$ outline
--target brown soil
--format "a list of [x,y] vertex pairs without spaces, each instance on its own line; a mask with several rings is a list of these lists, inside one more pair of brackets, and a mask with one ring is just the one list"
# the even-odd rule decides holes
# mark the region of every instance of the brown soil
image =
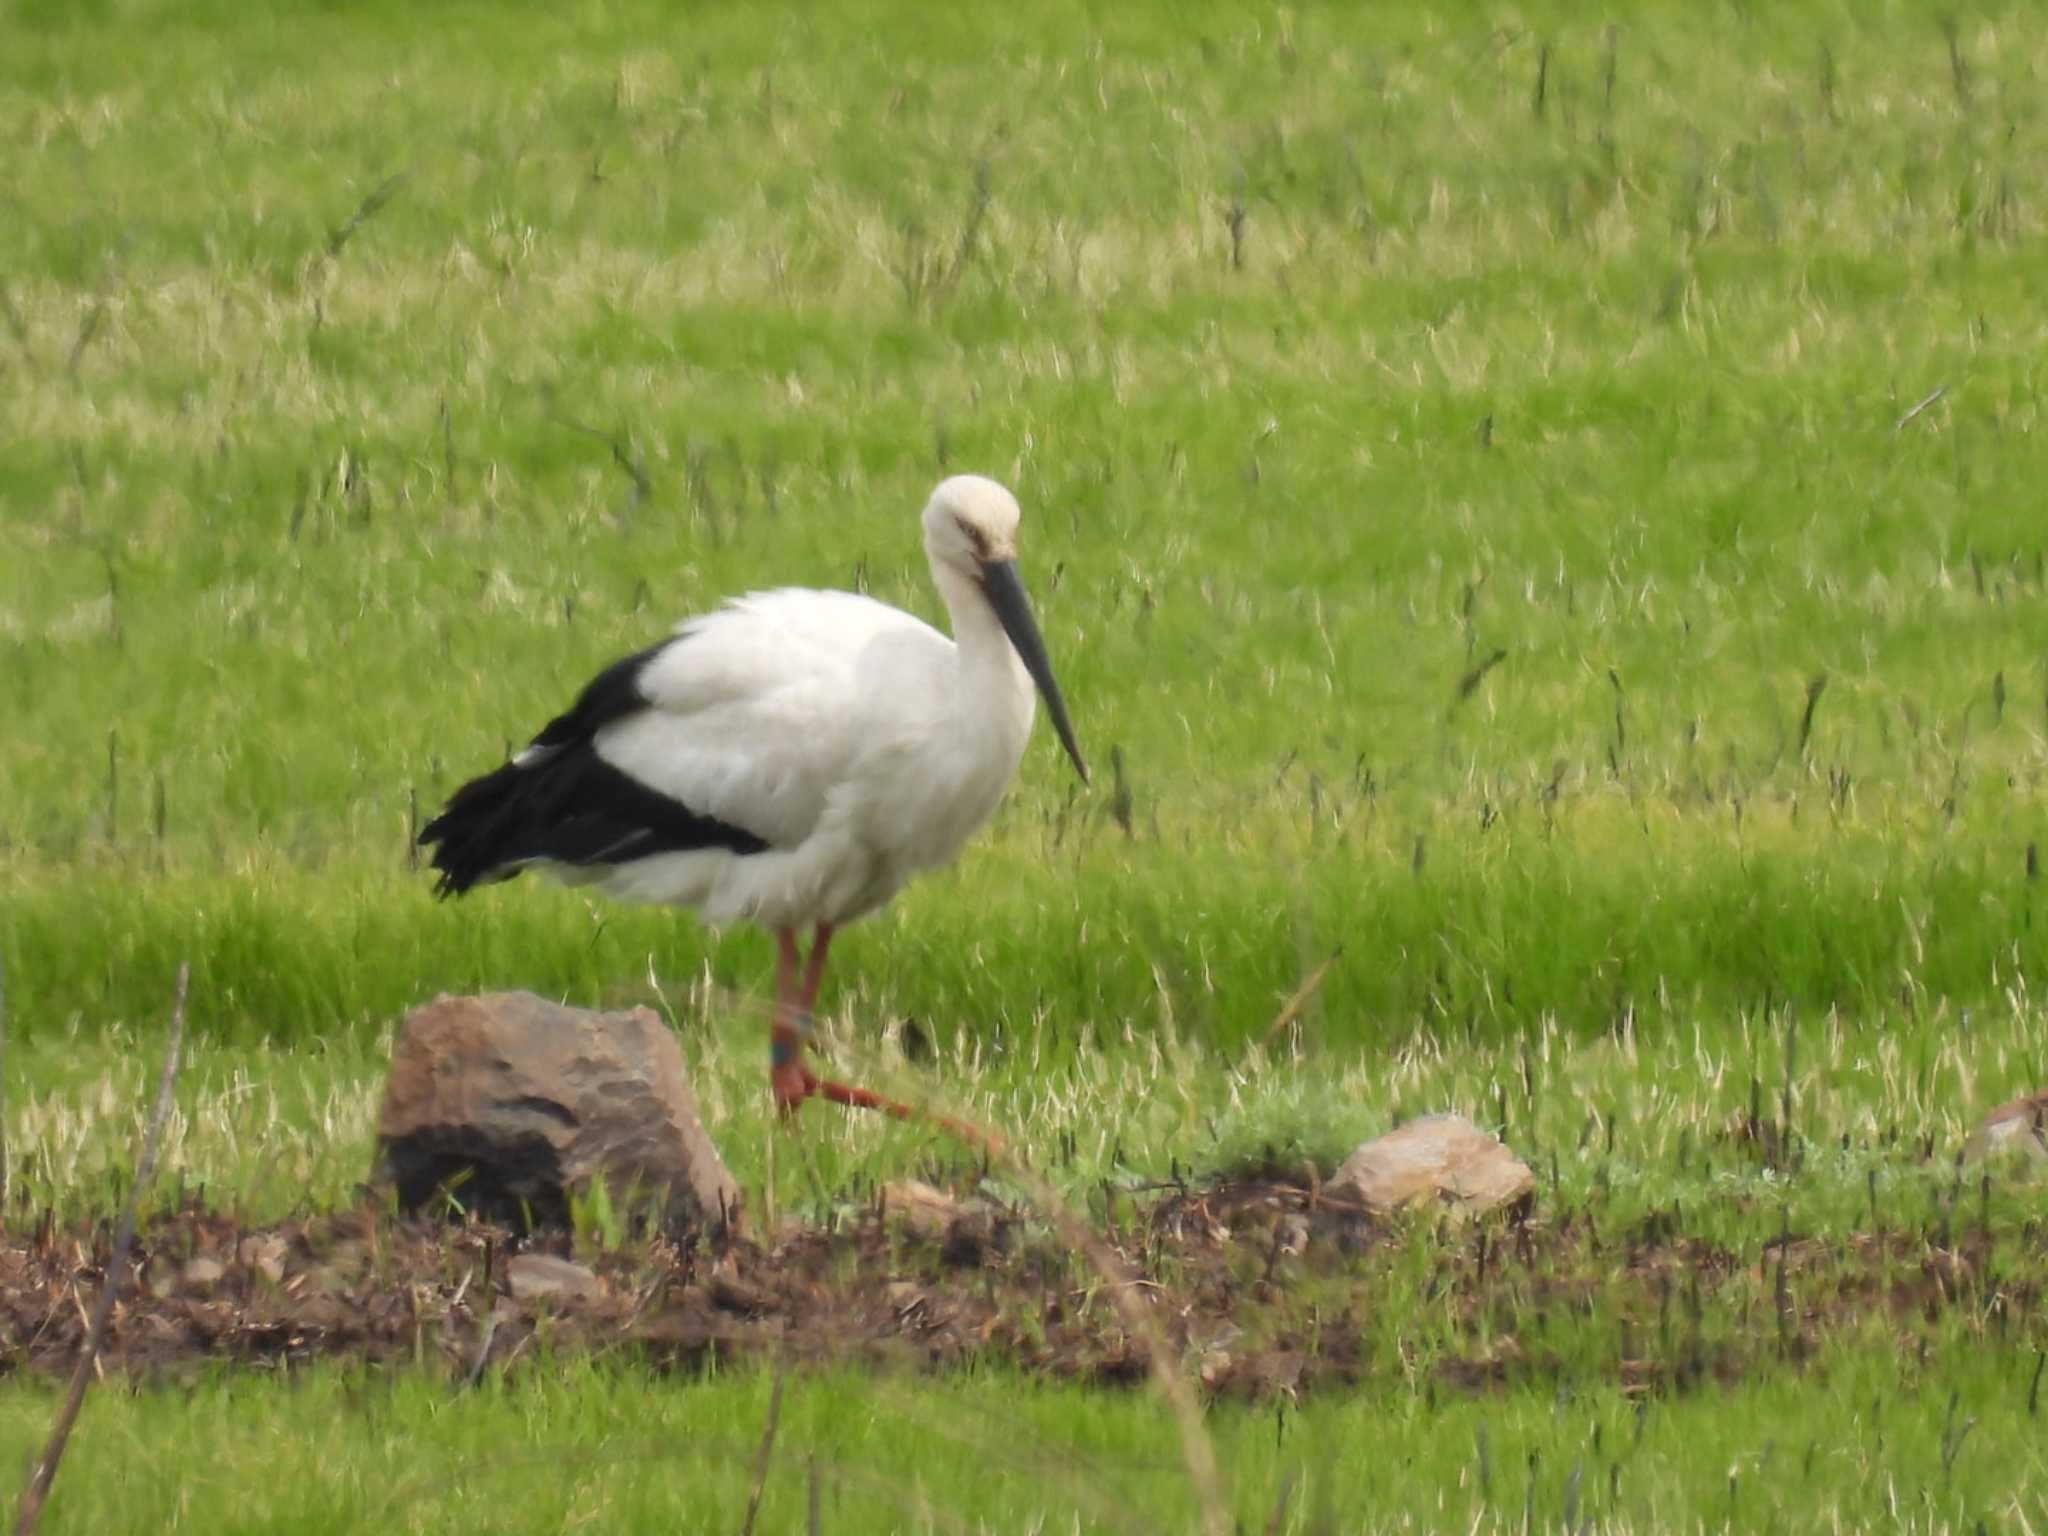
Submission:
[[[1992,1274],[1984,1235],[1898,1233],[1818,1242],[1788,1234],[1745,1256],[1681,1236],[1659,1217],[1604,1235],[1589,1214],[1513,1214],[1458,1226],[1378,1223],[1297,1183],[1260,1178],[1116,1196],[1098,1231],[1127,1272],[1114,1281],[1043,1226],[994,1207],[919,1234],[874,1208],[764,1244],[742,1238],[648,1238],[584,1259],[595,1278],[580,1296],[537,1297],[514,1280],[520,1253],[569,1253],[565,1235],[516,1241],[504,1228],[397,1218],[366,1208],[259,1228],[195,1207],[146,1223],[105,1350],[107,1365],[143,1377],[178,1377],[221,1361],[268,1367],[315,1360],[428,1363],[460,1380],[517,1368],[541,1339],[552,1354],[578,1349],[682,1369],[741,1354],[945,1367],[981,1359],[1095,1383],[1142,1380],[1150,1357],[1109,1290],[1127,1284],[1167,1346],[1213,1393],[1265,1398],[1417,1369],[1453,1391],[1590,1373],[1637,1392],[1677,1391],[1769,1362],[1799,1364],[1829,1330],[1881,1320],[1907,1352],[1928,1349],[1935,1322],[1960,1305],[1985,1327],[2038,1326],[2041,1273]],[[109,1223],[64,1228],[50,1224],[0,1237],[0,1371],[67,1372],[75,1362],[111,1245]]]

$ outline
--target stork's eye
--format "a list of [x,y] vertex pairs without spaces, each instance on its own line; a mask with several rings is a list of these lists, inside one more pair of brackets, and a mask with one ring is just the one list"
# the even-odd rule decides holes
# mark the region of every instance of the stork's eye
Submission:
[[985,532],[964,519],[956,517],[956,525],[973,550],[978,559],[986,559],[989,551],[989,541]]

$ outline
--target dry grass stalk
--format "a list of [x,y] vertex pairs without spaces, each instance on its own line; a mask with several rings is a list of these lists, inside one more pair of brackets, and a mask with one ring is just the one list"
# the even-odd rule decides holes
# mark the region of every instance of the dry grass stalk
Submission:
[[181,964],[177,977],[169,1036],[163,1067],[133,1186],[123,1209],[101,1291],[81,1353],[49,1437],[23,1491],[15,1526],[16,1536],[29,1536],[35,1529],[88,1388],[97,1375],[96,1366],[134,1242],[140,1196],[153,1179],[164,1126],[168,1118],[181,1051],[190,964]]
[[[1150,1377],[1174,1414],[1184,1463],[1202,1510],[1202,1529],[1212,1536],[1224,1536],[1232,1523],[1212,1445],[1203,1422],[1203,1411],[1177,1356],[1141,1296],[1140,1277],[1012,1146],[1011,1141],[978,1125],[935,1100],[934,1094],[912,1092],[904,1096],[925,1121],[981,1150],[987,1163],[1000,1164],[1104,1282],[1105,1290],[1125,1329],[1144,1346]],[[1331,955],[1296,994],[1304,1003],[1337,955]]]
[[8,1022],[6,988],[6,970],[4,958],[0,958],[0,1211],[4,1211],[10,1188],[10,1171],[5,1121],[5,1075],[8,1039],[7,1034]]
[[785,1380],[785,1362],[778,1358],[761,1439],[757,1453],[746,1510],[740,1529],[740,1536],[750,1536],[754,1529],[770,1466],[774,1443],[778,1428]]
[[1341,945],[1312,970],[1297,989],[1286,1001],[1261,1038],[1261,1044],[1269,1044],[1297,1019],[1316,993],[1328,972],[1342,953]]

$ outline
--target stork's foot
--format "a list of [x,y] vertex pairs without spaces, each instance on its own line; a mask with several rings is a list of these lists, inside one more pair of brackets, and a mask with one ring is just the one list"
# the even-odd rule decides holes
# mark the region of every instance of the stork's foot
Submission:
[[[849,1108],[872,1109],[902,1120],[921,1116],[919,1110],[863,1087],[818,1077],[803,1064],[804,1027],[780,1023],[771,1037],[770,1085],[775,1106],[784,1119],[793,1118],[805,1100],[815,1095]],[[937,1126],[994,1154],[1003,1150],[1000,1138],[967,1123],[940,1114],[927,1117]]]
[[834,1081],[812,1078],[812,1088],[819,1096],[848,1107],[875,1109],[898,1118],[910,1118],[917,1112],[910,1106],[887,1098],[868,1089]]
[[887,1097],[863,1087],[812,1077],[810,1081],[810,1091],[823,1098],[850,1108],[872,1109],[899,1119],[921,1119],[993,1156],[1004,1154],[1005,1144],[999,1136],[969,1122],[916,1107]]
[[819,1078],[799,1061],[792,1060],[771,1065],[770,1078],[771,1090],[776,1107],[784,1116],[793,1116],[807,1098],[814,1096],[851,1108],[875,1109],[899,1118],[909,1118],[915,1113],[911,1107],[861,1087]]
[[799,1061],[794,1059],[772,1064],[770,1074],[771,1089],[776,1107],[783,1116],[793,1116],[806,1098],[818,1091],[818,1079]]

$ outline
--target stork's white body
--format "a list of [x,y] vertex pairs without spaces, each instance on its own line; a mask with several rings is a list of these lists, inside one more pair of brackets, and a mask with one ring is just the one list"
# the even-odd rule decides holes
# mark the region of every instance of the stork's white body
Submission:
[[594,884],[619,898],[691,906],[711,924],[749,918],[772,928],[846,923],[884,904],[916,871],[948,862],[994,809],[1020,761],[1035,714],[1032,682],[985,600],[951,567],[936,567],[934,575],[952,618],[953,640],[902,610],[847,592],[787,589],[752,594],[678,627],[679,638],[639,675],[650,708],[600,729],[593,740],[598,756],[650,789],[763,837],[769,849],[747,855],[720,848],[665,852],[610,866],[539,865],[560,878]]
[[[1086,768],[1014,563],[1019,508],[1007,489],[977,476],[954,476],[937,486],[920,519],[934,582],[951,616],[952,640],[910,615],[853,593],[792,589],[756,593],[681,626],[667,642],[609,665],[511,761],[464,784],[422,832],[446,897],[535,868],[631,900],[689,906],[712,924],[748,918],[774,931],[778,952],[770,1079],[777,1105],[792,1112],[813,1092],[845,1104],[909,1113],[906,1106],[850,1085],[816,1077],[801,1061],[832,931],[883,904],[918,870],[947,862],[996,806],[1019,762],[1034,719],[1034,687],[1083,782]],[[797,929],[815,929],[808,960],[801,959]]]

